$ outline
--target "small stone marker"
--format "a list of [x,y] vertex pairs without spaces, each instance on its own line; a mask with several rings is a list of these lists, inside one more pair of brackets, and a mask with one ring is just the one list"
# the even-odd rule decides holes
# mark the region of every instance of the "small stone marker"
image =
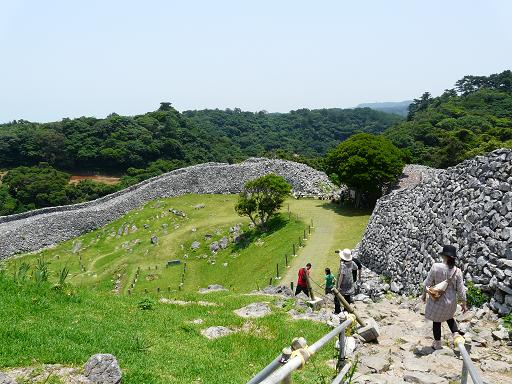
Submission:
[[122,373],[115,356],[108,354],[96,354],[89,359],[85,365],[84,370],[84,374],[92,383],[103,384],[116,384],[121,383]]

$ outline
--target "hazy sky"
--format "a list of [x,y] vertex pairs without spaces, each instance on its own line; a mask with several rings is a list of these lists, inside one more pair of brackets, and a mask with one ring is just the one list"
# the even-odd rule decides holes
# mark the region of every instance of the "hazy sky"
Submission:
[[132,115],[156,109],[161,101],[170,101],[179,110],[193,109],[239,107],[246,110],[286,111],[299,108],[352,107],[362,102],[397,101],[418,97],[427,90],[436,96],[466,74],[489,74],[512,68],[512,1],[430,0],[321,1],[281,0],[234,1],[72,0],[0,0],[0,122],[23,118],[38,121],[59,120],[63,117],[92,116],[102,117],[112,112]]

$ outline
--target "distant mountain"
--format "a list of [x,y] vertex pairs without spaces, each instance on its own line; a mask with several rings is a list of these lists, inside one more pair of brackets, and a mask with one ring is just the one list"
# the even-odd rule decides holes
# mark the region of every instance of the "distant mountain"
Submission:
[[392,113],[403,116],[407,116],[408,112],[408,106],[414,101],[410,100],[398,102],[385,102],[365,103],[359,104],[356,108],[367,108],[388,113]]

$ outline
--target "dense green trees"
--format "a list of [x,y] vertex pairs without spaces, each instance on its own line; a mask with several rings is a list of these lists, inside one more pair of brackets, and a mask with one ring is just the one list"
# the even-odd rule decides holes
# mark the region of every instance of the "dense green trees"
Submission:
[[60,170],[112,173],[121,174],[131,168],[144,169],[157,160],[169,161],[173,164],[186,165],[209,161],[236,162],[251,156],[259,156],[277,149],[282,149],[289,153],[312,157],[323,155],[327,149],[356,132],[380,132],[400,120],[399,117],[368,109],[344,110],[338,109],[310,110],[305,109],[281,114],[243,112],[238,109],[221,111],[217,110],[192,111],[180,113],[168,103],[162,103],[159,110],[131,117],[112,114],[104,119],[84,117],[42,124],[21,120],[0,125],[0,168],[11,168],[22,165],[31,166],[44,161]]
[[117,190],[119,186],[107,185],[87,180],[83,180],[76,184],[69,184],[70,175],[66,173],[57,170],[46,163],[40,163],[38,166],[28,167],[23,166],[12,169],[2,178],[2,182],[0,186],[0,215],[5,215],[22,212],[38,208],[83,202],[97,198],[113,192]]
[[326,161],[328,172],[335,174],[341,182],[356,192],[355,201],[356,206],[361,205],[363,201],[372,205],[380,197],[387,187],[393,183],[402,172],[404,166],[403,153],[388,140],[381,136],[366,134],[357,134],[344,141],[328,153]]
[[297,155],[303,158],[322,157],[328,150],[355,133],[380,133],[402,119],[398,116],[372,110],[368,108],[348,109],[301,109],[287,113],[245,112],[238,110],[213,110],[187,111],[183,114],[197,127],[211,137],[217,137],[225,143],[229,144],[234,157],[258,156],[268,153],[285,153],[289,156]]
[[467,76],[456,82],[456,88],[447,90],[439,97],[433,97],[428,93],[423,94],[420,99],[415,99],[410,108],[407,120],[392,127],[385,132],[385,136],[398,146],[406,150],[409,155],[408,161],[443,168],[454,165],[467,158],[488,152],[500,147],[507,147],[512,148],[512,71],[505,71],[499,74],[493,74],[489,76]]
[[281,208],[284,201],[291,193],[291,186],[283,177],[273,174],[269,174],[247,182],[239,196],[238,202],[235,207],[236,212],[243,216],[248,216],[254,225],[261,230],[265,230],[268,222]]

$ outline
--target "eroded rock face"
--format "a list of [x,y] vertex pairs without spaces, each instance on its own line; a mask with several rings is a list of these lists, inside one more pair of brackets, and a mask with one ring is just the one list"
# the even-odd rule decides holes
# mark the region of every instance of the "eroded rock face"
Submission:
[[122,374],[115,356],[108,354],[96,354],[89,359],[85,365],[84,370],[84,374],[92,383],[103,384],[117,384],[121,382]]
[[419,284],[425,279],[432,264],[440,260],[437,255],[444,243],[457,246],[459,258],[458,263],[466,279],[472,281],[491,297],[490,306],[501,315],[509,314],[512,309],[512,150],[500,149],[485,156],[476,157],[451,168],[429,172],[427,178],[411,187],[392,192],[379,200],[371,217],[365,233],[356,251],[363,263],[376,272],[389,275],[393,282],[391,290],[408,293],[418,293]]
[[[208,163],[180,169],[147,180],[123,190],[90,202],[67,206],[46,208],[15,215],[0,217],[0,259],[19,253],[32,251],[59,243],[98,228],[116,219],[147,202],[158,198],[179,196],[187,193],[206,194],[230,194],[240,192],[246,181],[271,173],[274,173],[284,177],[292,186],[294,195],[325,197],[335,196],[337,189],[329,180],[326,174],[305,165],[289,161],[260,158],[252,158],[240,164]],[[183,212],[175,211],[175,215],[184,216]]]

